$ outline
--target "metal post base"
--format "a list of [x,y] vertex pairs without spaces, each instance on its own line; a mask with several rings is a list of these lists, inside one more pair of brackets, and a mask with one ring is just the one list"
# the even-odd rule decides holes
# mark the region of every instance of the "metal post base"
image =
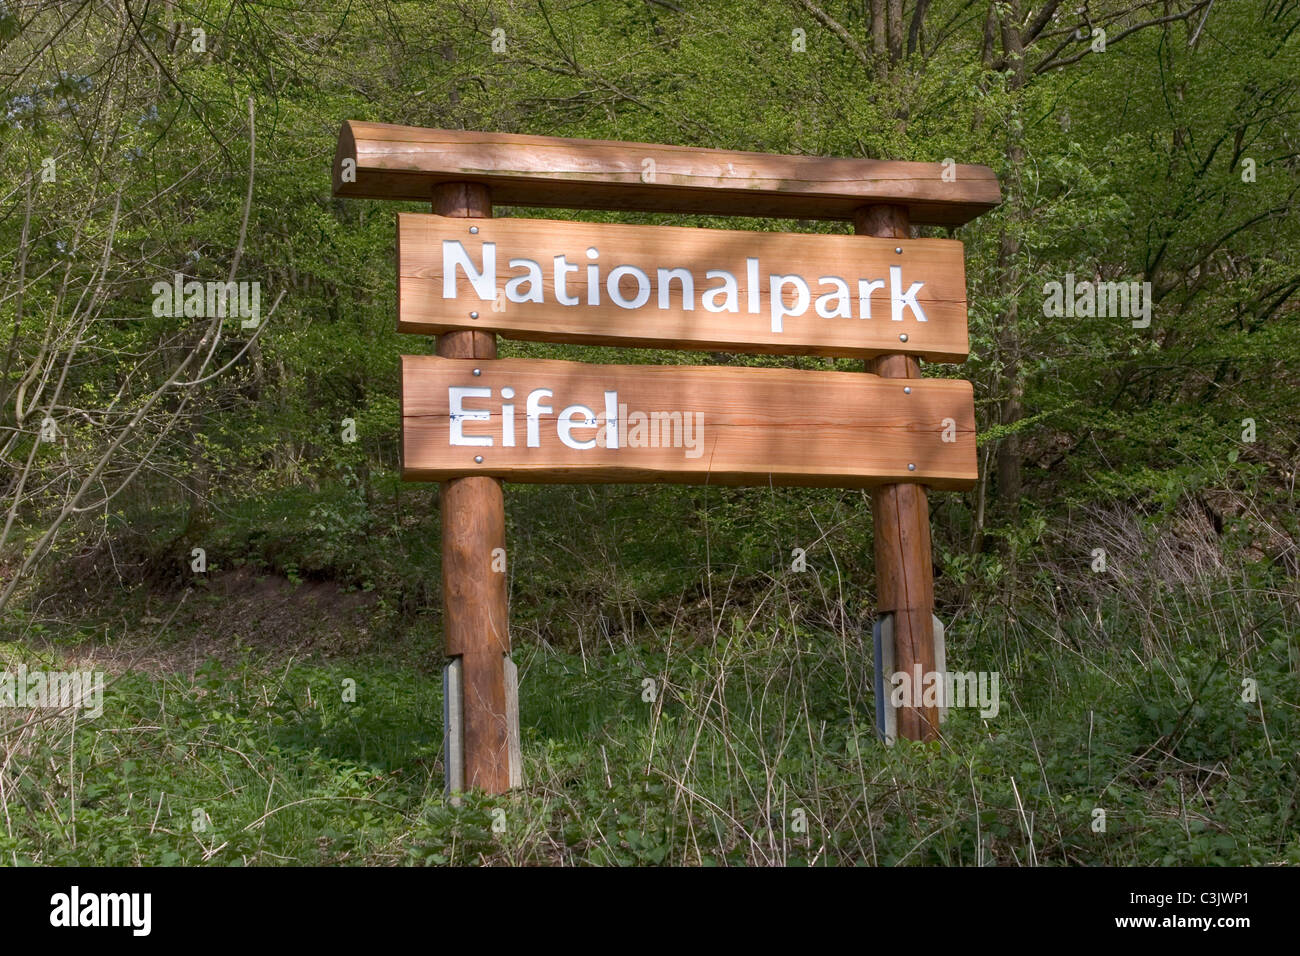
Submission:
[[[895,653],[893,624],[895,616],[891,613],[881,614],[873,626],[874,686],[876,709],[876,725],[878,736],[887,745],[892,745],[897,737],[897,709],[890,701],[891,677],[895,671]],[[933,616],[936,672],[941,675],[946,673],[946,660],[944,626],[937,616]],[[949,703],[940,692],[939,719],[941,723],[947,718]]]
[[[462,663],[460,658],[453,658],[443,668],[444,699],[443,704],[444,732],[443,738],[445,775],[445,793],[454,805],[460,804],[457,794],[464,792],[465,772],[463,725],[463,692]],[[506,655],[504,665],[509,755],[509,784],[511,788],[522,787],[522,759],[520,737],[518,698],[518,676],[517,667],[511,658]]]

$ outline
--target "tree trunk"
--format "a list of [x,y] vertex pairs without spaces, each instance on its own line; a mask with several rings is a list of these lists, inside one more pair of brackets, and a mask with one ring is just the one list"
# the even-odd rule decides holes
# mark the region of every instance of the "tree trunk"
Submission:
[[[1018,181],[1025,157],[1021,137],[1014,127],[1009,133],[1006,153],[1008,186],[1007,218],[1001,238],[998,261],[1002,287],[1011,298],[999,324],[996,337],[1001,364],[999,423],[1008,427],[1023,418],[1023,389],[1018,301],[1016,297],[1020,284],[1020,243],[1017,230],[1023,217],[1023,194]],[[1026,81],[1023,44],[1019,26],[1021,19],[1020,0],[1009,0],[1004,13],[998,5],[1003,53],[1012,74],[1009,85],[1012,95],[1013,116],[1020,114],[1020,93]],[[1018,511],[1022,485],[1022,443],[1019,435],[1008,435],[1000,440],[997,453],[998,497],[1012,513]]]
[[899,62],[903,55],[903,43],[904,29],[903,4],[902,0],[888,0],[888,36],[889,56],[891,64]]

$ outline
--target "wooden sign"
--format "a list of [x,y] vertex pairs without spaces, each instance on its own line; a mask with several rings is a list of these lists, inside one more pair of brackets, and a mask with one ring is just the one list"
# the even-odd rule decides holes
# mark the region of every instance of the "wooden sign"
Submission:
[[[752,153],[681,146],[409,127],[349,120],[340,131],[333,170],[334,196],[431,201],[433,215],[398,215],[399,330],[438,334],[437,355],[402,358],[403,478],[440,481],[446,652],[445,777],[449,794],[467,786],[498,794],[520,783],[517,708],[505,574],[504,482],[662,482],[871,487],[878,610],[892,632],[894,665],[906,673],[942,670],[942,640],[937,643],[927,487],[968,490],[977,478],[972,385],[963,381],[921,378],[920,360],[963,362],[968,353],[964,264],[960,243],[910,239],[913,224],[962,225],[1001,202],[997,177],[985,166]],[[705,350],[865,357],[868,374],[743,367],[619,366],[496,357],[497,333],[518,339]],[[766,233],[490,218],[499,205],[852,221],[857,236]],[[939,710],[923,703],[897,712],[897,736],[921,740],[938,736]]]
[[700,484],[862,487],[916,480],[938,488],[968,489],[977,478],[973,393],[969,382],[943,379],[888,380],[870,374],[724,366],[619,366],[532,359],[466,360],[426,356],[402,356],[403,479],[436,480],[478,474],[525,482],[675,482]]
[[994,171],[981,165],[757,153],[673,145],[554,137],[487,131],[433,129],[347,120],[341,127],[334,163],[334,195],[347,197],[428,200],[441,183],[472,183],[490,190],[494,205],[626,210],[851,221],[862,207],[889,202],[906,211],[912,223],[957,226],[1000,204],[1000,187]]
[[935,361],[963,361],[968,353],[964,263],[961,243],[942,239],[896,240],[843,236],[531,220],[467,220],[410,213],[398,215],[398,331],[432,333],[471,328],[494,331],[516,339],[650,347],[867,357],[887,353],[916,354]]

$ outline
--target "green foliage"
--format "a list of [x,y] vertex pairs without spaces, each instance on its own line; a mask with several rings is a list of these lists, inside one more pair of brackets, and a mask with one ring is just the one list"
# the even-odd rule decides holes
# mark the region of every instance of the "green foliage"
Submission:
[[[125,42],[114,7],[0,7],[0,152],[12,184],[0,197],[0,472],[0,586],[16,588],[0,619],[5,655],[138,645],[179,593],[198,592],[163,644],[193,644],[215,661],[195,672],[125,670],[111,689],[107,724],[70,736],[59,719],[0,743],[20,768],[0,844],[10,863],[579,863],[583,864],[1300,863],[1296,829],[1296,580],[1300,244],[1295,131],[1300,34],[1285,4],[1260,0],[1214,4],[1205,17],[1145,24],[1145,5],[1094,1],[1086,14],[1111,32],[1104,54],[1070,38],[1077,13],[1064,10],[1028,44],[1023,72],[983,29],[1006,5],[935,0],[910,51],[894,60],[873,50],[866,3],[819,3],[841,33],[797,4],[553,3],[437,2],[247,8],[222,2],[154,4],[135,11]],[[1004,204],[955,232],[966,252],[972,355],[965,365],[924,370],[974,382],[983,480],[972,494],[931,493],[938,611],[950,625],[950,659],[1003,672],[1007,697],[996,721],[954,712],[943,748],[876,747],[863,661],[874,612],[870,495],[833,489],[509,486],[509,594],[522,692],[527,789],[511,798],[442,801],[437,679],[425,665],[438,657],[440,534],[436,488],[399,481],[398,356],[430,351],[428,340],[394,332],[394,213],[427,205],[333,199],[330,168],[343,119],[792,153],[990,164],[1001,179]],[[284,662],[265,648],[230,658],[202,623],[251,580],[262,590],[368,595],[366,630],[392,649]],[[153,284],[176,275],[222,281],[261,282],[262,333],[226,321],[213,350],[213,379],[171,391],[135,426],[125,427],[204,333],[191,317],[153,314]],[[1065,277],[1151,282],[1152,321],[1047,314],[1044,286]],[[501,342],[501,354],[631,363],[710,363],[857,370],[851,361]],[[848,233],[849,224],[504,207],[498,215]],[[18,576],[78,484],[94,475],[44,561]],[[1006,494],[998,458],[1018,441],[1023,494]],[[295,621],[267,624],[292,655],[310,641]],[[58,422],[58,442],[36,440],[46,412]],[[208,52],[189,49],[192,25],[206,25]],[[206,577],[188,570],[193,547],[208,552]],[[1257,705],[1240,701],[1243,677],[1259,681]],[[358,680],[357,703],[338,700],[343,678]],[[1107,833],[1090,830],[1093,809],[1107,809]],[[231,615],[236,642],[258,624]],[[643,679],[656,680],[658,703],[642,701]]]
[[[196,864],[555,863],[591,865],[1119,864],[1242,865],[1300,861],[1295,831],[1297,700],[1294,609],[1275,604],[1257,620],[1242,619],[1219,597],[1186,593],[1163,601],[1160,612],[1204,621],[1219,651],[1187,642],[1143,665],[1123,646],[1077,654],[1042,651],[1026,637],[1052,622],[1027,608],[1018,622],[952,633],[949,665],[1001,670],[1001,713],[987,721],[968,708],[951,711],[943,745],[880,746],[874,737],[871,692],[855,677],[862,646],[830,632],[798,626],[792,635],[773,617],[734,625],[707,644],[651,650],[630,642],[588,644],[581,653],[521,651],[524,789],[502,798],[470,794],[455,808],[442,795],[440,696],[431,677],[376,657],[289,666],[247,651],[228,664],[206,663],[191,675],[127,673],[113,680],[98,720],[48,719],[23,740],[28,770],[8,794],[10,831],[0,834],[0,854],[16,863]],[[1066,643],[1097,626],[1084,616],[1060,621]],[[57,665],[6,644],[5,664]],[[1106,626],[1131,633],[1138,623],[1127,611]],[[1245,676],[1258,682],[1258,700],[1242,701]],[[1106,811],[1105,832],[1094,830],[1095,809]],[[356,681],[355,702],[344,699],[346,679]]]

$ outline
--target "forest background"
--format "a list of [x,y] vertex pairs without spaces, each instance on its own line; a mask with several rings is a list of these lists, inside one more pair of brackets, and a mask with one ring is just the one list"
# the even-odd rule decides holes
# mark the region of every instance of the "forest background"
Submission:
[[[100,719],[0,709],[0,853],[9,863],[179,863],[1178,864],[1300,862],[1297,448],[1300,444],[1300,215],[1300,3],[1295,0],[1026,0],[374,2],[7,2],[0,3],[0,652],[3,667],[104,669],[111,680]],[[801,154],[989,164],[1002,182],[1003,205],[951,234],[966,246],[972,358],[925,372],[975,382],[981,481],[972,493],[931,493],[938,613],[947,626],[949,667],[1001,673],[1000,715],[953,711],[940,745],[881,748],[874,738],[870,630],[875,615],[869,494],[853,491],[649,486],[507,486],[512,630],[520,670],[525,788],[453,809],[442,798],[438,488],[399,481],[398,356],[432,351],[432,338],[395,333],[394,213],[422,205],[332,198],[334,144],[343,119]],[[154,315],[152,285],[174,276],[261,283],[260,324]],[[502,343],[502,354],[606,361],[857,369],[851,361]],[[1074,279],[1151,283],[1151,318],[1051,315],[1043,287]],[[500,215],[812,232],[849,232],[849,224],[507,208]]]

